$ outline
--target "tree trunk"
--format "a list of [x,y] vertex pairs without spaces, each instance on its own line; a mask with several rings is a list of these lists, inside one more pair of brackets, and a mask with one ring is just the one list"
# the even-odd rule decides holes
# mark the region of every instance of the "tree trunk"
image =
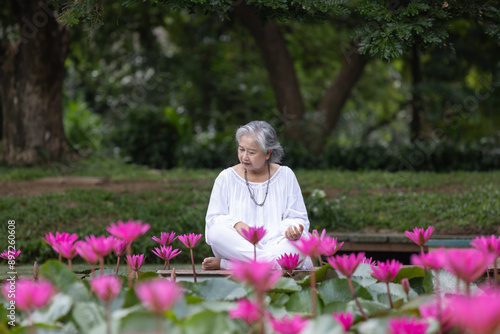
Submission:
[[339,119],[344,105],[352,89],[361,76],[365,65],[368,61],[367,57],[360,55],[354,47],[346,54],[346,58],[342,68],[325,95],[318,107],[321,117],[315,121],[305,123],[304,117],[304,106],[292,58],[289,52],[283,35],[278,25],[270,20],[262,22],[256,14],[257,10],[242,3],[235,7],[235,12],[252,35],[260,51],[270,78],[271,83],[281,116],[286,126],[285,135],[287,139],[303,142],[309,150],[317,153],[321,152],[326,141],[326,137],[330,135]]
[[310,143],[310,147],[315,151],[321,151],[325,142],[324,138],[330,134],[338,122],[343,108],[353,88],[360,78],[363,72],[365,65],[368,63],[369,57],[360,55],[353,46],[352,51],[347,54],[348,58],[345,58],[341,69],[337,76],[328,89],[318,107],[319,112],[321,113],[320,122],[316,124],[316,132],[323,134]]
[[256,15],[257,9],[248,6],[243,2],[235,7],[235,13],[250,32],[254,39],[259,49],[269,76],[274,93],[281,119],[285,125],[285,138],[298,141],[302,140],[300,123],[303,119],[304,107],[298,81],[294,67],[294,62],[289,52],[283,35],[279,27],[275,22],[268,20],[264,22]]
[[2,105],[3,124],[2,135],[2,150],[3,160],[11,165],[30,165],[64,159],[69,151],[69,145],[63,129],[62,114],[62,87],[65,74],[64,64],[68,52],[69,40],[68,29],[56,21],[54,11],[46,2],[33,0],[9,1],[12,14],[16,21],[20,39],[14,42],[4,40],[0,42],[0,90]]
[[420,85],[422,80],[421,75],[421,70],[419,53],[416,45],[414,45],[412,49],[411,61],[412,85],[412,98],[410,103],[410,107],[412,112],[412,118],[410,122],[410,138],[411,142],[416,141],[420,137],[421,131],[421,121],[422,99],[420,91]]

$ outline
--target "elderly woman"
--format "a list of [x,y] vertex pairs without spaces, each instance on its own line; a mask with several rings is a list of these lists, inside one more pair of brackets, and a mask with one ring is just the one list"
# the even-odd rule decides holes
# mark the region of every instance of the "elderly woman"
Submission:
[[228,269],[229,260],[248,260],[254,258],[254,246],[242,237],[242,231],[252,227],[264,227],[267,231],[266,235],[257,245],[256,256],[259,261],[275,261],[275,267],[280,268],[275,259],[286,253],[299,253],[303,269],[309,269],[312,265],[311,258],[306,258],[290,242],[308,236],[309,223],[305,205],[297,179],[290,168],[278,165],[283,155],[283,150],[278,140],[275,130],[265,121],[253,121],[239,128],[236,133],[236,140],[238,144],[238,157],[240,163],[221,172],[215,181],[206,216],[206,242],[210,245],[215,256],[204,259],[202,266],[206,270]]

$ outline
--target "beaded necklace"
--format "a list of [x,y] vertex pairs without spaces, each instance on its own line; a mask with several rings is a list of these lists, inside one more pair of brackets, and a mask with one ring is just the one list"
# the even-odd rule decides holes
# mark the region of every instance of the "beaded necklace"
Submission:
[[244,171],[244,174],[246,183],[250,196],[254,203],[258,206],[263,206],[267,198],[269,188],[270,178],[271,177],[270,172],[270,163],[268,163],[268,178],[266,190],[265,197],[262,203],[258,203],[255,199],[253,192],[251,191],[247,177],[247,170],[245,167]]

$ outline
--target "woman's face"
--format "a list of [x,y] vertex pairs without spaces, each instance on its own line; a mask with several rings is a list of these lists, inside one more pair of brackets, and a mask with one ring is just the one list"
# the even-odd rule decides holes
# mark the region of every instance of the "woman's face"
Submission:
[[239,160],[247,170],[257,171],[266,167],[266,160],[270,158],[271,151],[264,153],[261,149],[258,143],[253,136],[247,135],[243,135],[240,139],[238,149],[238,156]]

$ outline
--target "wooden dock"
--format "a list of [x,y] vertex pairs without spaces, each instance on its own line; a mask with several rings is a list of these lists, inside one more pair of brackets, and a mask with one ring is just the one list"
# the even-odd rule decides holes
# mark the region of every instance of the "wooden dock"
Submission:
[[[198,283],[199,282],[209,279],[220,277],[228,277],[232,274],[230,270],[196,270],[196,275]],[[193,271],[190,269],[185,269],[179,270],[175,269],[175,275],[177,281],[193,281]],[[156,272],[163,277],[170,278],[173,270],[157,270]],[[294,270],[292,274],[295,276],[302,273],[309,274],[309,270]],[[314,270],[320,269],[319,267],[315,267]],[[283,273],[284,276],[288,276],[284,271]]]
[[[416,253],[420,252],[420,247],[402,233],[383,234],[373,233],[375,234],[359,233],[336,233],[330,235],[337,238],[339,242],[345,242],[340,251],[351,252],[385,252],[408,253]],[[469,247],[469,244],[475,236],[463,235],[433,235],[424,247],[424,251],[428,251],[433,248],[437,248],[442,246],[447,247]]]

